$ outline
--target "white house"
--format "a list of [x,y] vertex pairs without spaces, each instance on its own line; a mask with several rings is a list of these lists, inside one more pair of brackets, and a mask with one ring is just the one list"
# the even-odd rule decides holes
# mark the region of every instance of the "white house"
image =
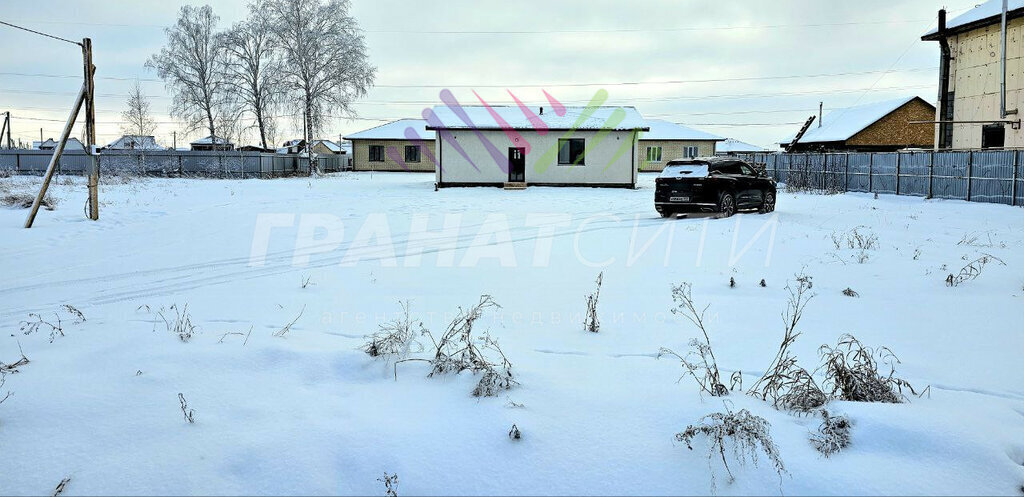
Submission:
[[153,136],[141,135],[125,135],[105,147],[110,150],[165,150],[165,147],[158,144]]
[[437,170],[435,174],[437,187],[464,186],[585,186],[634,187],[637,179],[638,151],[638,133],[650,130],[642,117],[633,107],[570,107],[553,109],[512,106],[471,106],[461,107],[435,106],[427,116],[427,130],[436,131]]

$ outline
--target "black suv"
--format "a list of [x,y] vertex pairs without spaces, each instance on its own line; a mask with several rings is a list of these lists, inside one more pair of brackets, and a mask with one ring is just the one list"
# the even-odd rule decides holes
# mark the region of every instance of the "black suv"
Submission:
[[723,217],[729,217],[740,209],[756,209],[762,213],[772,212],[775,208],[777,191],[775,181],[755,169],[745,162],[734,158],[714,157],[670,161],[656,181],[655,207],[662,217],[668,217],[678,213],[717,212]]

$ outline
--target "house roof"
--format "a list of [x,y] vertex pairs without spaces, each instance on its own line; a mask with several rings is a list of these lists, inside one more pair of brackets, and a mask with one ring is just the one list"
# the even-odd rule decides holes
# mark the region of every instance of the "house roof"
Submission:
[[[51,150],[56,148],[58,142],[51,138],[50,138],[43,142],[33,141],[32,144],[33,149],[42,150]],[[65,145],[65,150],[85,150],[85,146],[78,138],[70,137]]]
[[[819,123],[814,123],[800,139],[798,143],[814,143],[837,142],[845,141],[899,108],[916,99],[924,100],[917,96],[909,96],[896,99],[831,110]],[[797,133],[793,133],[779,143],[789,144]]]
[[[434,106],[433,111],[436,121],[432,120],[427,129],[504,129],[535,130],[533,119],[538,119],[550,129],[557,130],[577,129],[582,130],[629,130],[640,129],[646,132],[649,128],[639,112],[633,107],[566,107],[564,114],[560,116],[552,108],[540,115],[540,109],[532,109],[529,116],[518,106],[465,106],[460,108],[460,112],[468,119],[468,123],[449,106]],[[609,126],[608,122],[618,111],[623,111],[624,115],[619,123]],[[500,118],[502,122],[495,118],[492,111]]]
[[756,152],[763,152],[767,149],[731,138],[728,138],[723,141],[715,144],[715,153]]
[[153,136],[141,135],[125,135],[106,146],[107,149],[131,149],[154,150],[162,150],[165,148],[158,144]]
[[[946,22],[947,35],[962,32],[1001,22],[1002,0],[989,0]],[[1024,0],[1008,0],[1008,18],[1014,18],[1024,16]],[[935,40],[939,38],[937,25],[921,38],[927,40]]]
[[326,147],[329,150],[335,153],[339,153],[343,152],[343,148],[335,142],[328,140],[314,140],[314,145],[319,143]]
[[400,119],[343,137],[346,140],[407,140],[406,132],[408,128],[412,128],[420,139],[429,140],[435,140],[435,132],[431,130],[426,129],[427,122],[422,119]]
[[231,142],[223,138],[217,137],[211,135],[191,142],[191,145],[206,145],[219,144],[217,145],[231,144]]
[[645,121],[650,130],[641,136],[641,140],[657,140],[670,141],[677,140],[708,141],[718,141],[725,140],[725,138],[668,121],[659,119],[647,119]]

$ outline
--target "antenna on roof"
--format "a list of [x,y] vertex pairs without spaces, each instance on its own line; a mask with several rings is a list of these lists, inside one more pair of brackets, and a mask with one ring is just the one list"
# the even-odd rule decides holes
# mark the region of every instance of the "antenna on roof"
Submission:
[[539,109],[539,114],[542,115],[543,115],[544,111],[544,109],[545,108],[541,107]]

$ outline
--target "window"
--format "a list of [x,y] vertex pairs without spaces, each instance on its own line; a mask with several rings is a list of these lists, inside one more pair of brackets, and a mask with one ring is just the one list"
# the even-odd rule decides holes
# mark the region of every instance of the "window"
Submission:
[[697,146],[684,146],[684,157],[693,158],[698,157],[699,153]]
[[713,170],[721,174],[733,175],[737,175],[741,174],[741,169],[738,163],[732,162],[725,162],[714,166]]
[[413,145],[409,146],[405,146],[405,162],[420,163],[420,147],[417,145]]
[[369,145],[369,162],[383,162],[385,153],[384,150],[384,146],[380,145]]
[[559,139],[558,144],[559,148],[558,157],[558,163],[561,165],[584,165],[584,157],[585,143],[584,139]]
[[1003,148],[1005,141],[1005,126],[1002,124],[992,124],[983,126],[982,131],[982,148]]
[[656,147],[647,147],[647,162],[662,162],[662,147],[658,146]]
[[740,163],[739,165],[742,173],[743,175],[752,176],[756,176],[755,172],[754,171],[751,167],[746,164]]

